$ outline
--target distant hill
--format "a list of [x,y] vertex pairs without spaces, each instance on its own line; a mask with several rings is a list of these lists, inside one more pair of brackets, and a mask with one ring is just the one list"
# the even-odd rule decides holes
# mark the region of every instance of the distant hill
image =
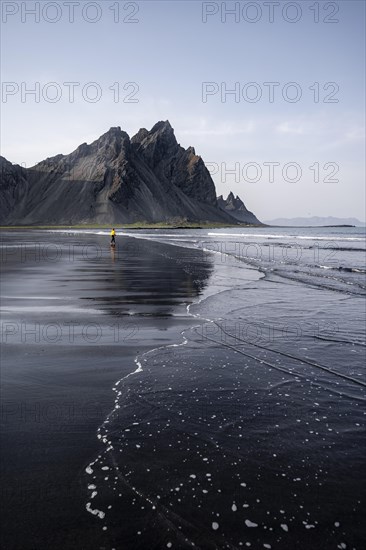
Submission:
[[264,223],[269,225],[284,226],[300,226],[304,227],[317,226],[329,226],[340,225],[365,226],[366,224],[355,218],[347,218],[325,217],[299,217],[297,218],[279,218],[271,220],[265,221]]
[[69,155],[60,154],[41,162],[32,168],[26,169],[11,163],[0,156],[0,224],[5,225],[37,225],[110,224],[144,222],[168,222],[180,220],[187,222],[218,222],[226,224],[237,224],[237,219],[226,210],[219,207],[214,183],[203,160],[192,147],[185,149],[178,144],[169,121],[160,121],[149,131],[143,127],[132,139],[119,127],[112,128],[91,144],[84,143]]

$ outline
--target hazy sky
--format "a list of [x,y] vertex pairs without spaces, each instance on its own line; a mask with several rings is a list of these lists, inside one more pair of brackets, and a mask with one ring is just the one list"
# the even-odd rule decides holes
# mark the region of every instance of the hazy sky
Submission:
[[159,1],[119,2],[115,0],[94,2],[76,1],[2,2],[2,70],[1,127],[2,155],[12,162],[30,166],[45,158],[59,153],[68,154],[81,143],[93,141],[112,126],[120,126],[132,136],[141,127],[151,128],[157,120],[169,120],[182,147],[194,146],[211,170],[218,194],[226,195],[232,189],[261,220],[278,217],[313,216],[354,216],[365,221],[364,97],[365,93],[365,1],[309,2],[243,2]]

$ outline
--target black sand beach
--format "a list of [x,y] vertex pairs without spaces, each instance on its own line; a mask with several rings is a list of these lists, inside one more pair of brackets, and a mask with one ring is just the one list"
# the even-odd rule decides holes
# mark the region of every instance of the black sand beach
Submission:
[[[186,305],[196,298],[201,287],[205,285],[211,269],[210,262],[197,261],[195,277],[186,273],[173,261],[164,257],[164,247],[124,238],[122,245],[112,252],[106,239],[65,237],[36,233],[16,232],[16,238],[4,236],[2,252],[3,267],[2,284],[2,364],[1,379],[2,401],[2,547],[16,549],[45,548],[98,548],[103,546],[104,535],[94,517],[85,512],[86,488],[82,482],[82,472],[98,449],[96,430],[113,407],[114,397],[111,389],[115,381],[134,370],[136,353],[179,340],[180,331],[191,324],[191,318],[187,318]],[[177,259],[182,258],[182,252],[177,250]]]
[[218,254],[141,239],[120,238],[115,252],[110,250],[106,236],[19,231],[2,233],[2,446],[2,547],[11,550],[75,549],[246,548],[301,549],[362,548],[363,530],[364,467],[363,410],[365,381],[363,367],[364,350],[362,301],[355,295],[315,288],[303,283],[264,275],[242,261],[224,262]]

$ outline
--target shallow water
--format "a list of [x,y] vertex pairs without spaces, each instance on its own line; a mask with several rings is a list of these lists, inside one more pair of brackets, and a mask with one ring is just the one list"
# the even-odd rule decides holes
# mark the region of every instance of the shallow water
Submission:
[[[46,317],[49,322],[64,322],[73,307],[80,325],[90,317],[102,327],[103,337],[97,344],[107,357],[113,348],[118,352],[110,320],[131,320],[139,328],[131,339],[137,350],[111,387],[111,405],[95,428],[97,449],[82,466],[80,519],[93,525],[94,539],[88,541],[88,548],[250,548],[304,549],[363,548],[364,453],[365,328],[364,305],[365,283],[365,237],[359,228],[290,229],[250,228],[237,230],[194,230],[128,232],[129,238],[117,237],[117,255],[104,249],[105,231],[69,232],[75,255],[72,261],[64,232],[47,232],[46,243],[62,241],[61,256],[70,255],[62,270],[48,262],[47,295],[54,297],[65,287],[65,310],[41,311],[25,309],[8,298],[16,295],[19,281],[9,279],[5,289],[8,319]],[[41,293],[36,273],[44,273],[44,262],[37,266],[28,264],[29,290],[36,306]],[[79,329],[73,343],[93,348]],[[52,248],[43,244],[43,254]],[[129,343],[126,327],[124,344]]]
[[[183,332],[180,344],[154,349],[139,356],[135,373],[117,382],[115,408],[98,430],[102,451],[88,466],[85,477],[89,487],[88,510],[97,515],[105,532],[110,531],[110,545],[117,547],[122,536],[127,547],[228,548],[361,548],[364,486],[361,469],[364,458],[364,394],[366,383],[364,374],[365,340],[363,305],[364,279],[350,270],[345,277],[320,275],[309,261],[313,248],[305,247],[296,265],[283,254],[281,262],[244,257],[239,252],[241,240],[220,240],[221,233],[212,234],[216,241],[199,241],[195,232],[191,238],[184,236],[184,245],[214,252],[215,266],[206,295],[187,309],[201,324]],[[359,246],[350,254],[337,257],[337,261],[364,270]],[[147,237],[181,245],[181,238],[160,234]],[[361,237],[333,236],[333,240],[361,242]],[[328,240],[320,253],[329,254]],[[314,236],[300,235],[304,240],[308,237],[314,247]],[[257,266],[265,276],[247,268]],[[275,246],[289,247],[285,240]],[[260,242],[261,252],[267,244]]]

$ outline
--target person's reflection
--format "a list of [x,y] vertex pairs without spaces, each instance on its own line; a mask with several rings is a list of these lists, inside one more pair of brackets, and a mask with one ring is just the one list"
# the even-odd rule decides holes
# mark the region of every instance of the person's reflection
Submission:
[[116,255],[116,248],[114,247],[110,247],[111,255],[112,263],[115,263]]

